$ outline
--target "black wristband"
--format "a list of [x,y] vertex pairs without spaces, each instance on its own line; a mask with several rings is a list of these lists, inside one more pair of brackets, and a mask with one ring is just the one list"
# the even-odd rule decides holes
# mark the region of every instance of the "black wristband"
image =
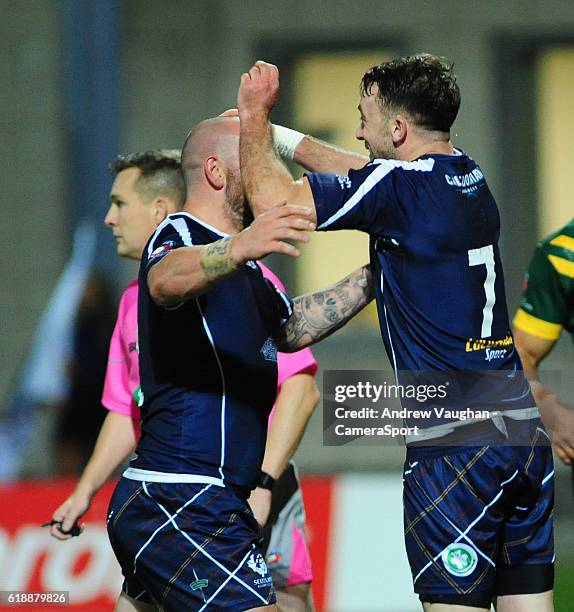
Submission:
[[257,485],[260,488],[266,489],[272,491],[276,483],[276,479],[264,472],[260,471],[259,477]]

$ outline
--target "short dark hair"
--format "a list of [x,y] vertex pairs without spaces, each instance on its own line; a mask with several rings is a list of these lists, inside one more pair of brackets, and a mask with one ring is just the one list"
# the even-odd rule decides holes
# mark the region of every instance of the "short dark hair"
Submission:
[[401,109],[410,115],[415,124],[426,129],[448,132],[455,120],[460,106],[460,91],[453,72],[453,64],[449,64],[445,59],[428,54],[411,55],[392,60],[373,67],[366,72],[361,83],[361,94],[369,95],[374,84],[378,86],[378,100],[383,108]]
[[181,165],[181,150],[156,149],[123,155],[119,155],[109,164],[109,168],[113,175],[117,176],[122,171],[131,168],[138,168],[141,173],[134,186],[141,195],[149,199],[162,195],[169,195],[179,207],[184,205],[186,190]]

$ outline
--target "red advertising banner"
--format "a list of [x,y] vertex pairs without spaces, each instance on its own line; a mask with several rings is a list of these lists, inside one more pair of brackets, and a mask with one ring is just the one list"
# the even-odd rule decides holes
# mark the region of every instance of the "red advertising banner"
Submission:
[[[42,524],[50,520],[53,510],[65,500],[75,485],[75,480],[60,480],[30,481],[0,486],[0,591],[34,593],[69,592],[69,605],[42,604],[39,600],[23,608],[29,610],[72,610],[79,612],[100,612],[113,609],[122,582],[121,573],[108,540],[105,522],[108,503],[114,487],[114,482],[103,488],[82,521],[86,526],[81,536],[64,542],[52,538]],[[311,553],[315,576],[314,592],[318,610],[321,610],[326,582],[326,575],[332,482],[330,478],[303,478],[303,490],[307,507]],[[14,605],[0,605],[0,610],[15,610]],[[6,592],[2,596],[6,602]]]

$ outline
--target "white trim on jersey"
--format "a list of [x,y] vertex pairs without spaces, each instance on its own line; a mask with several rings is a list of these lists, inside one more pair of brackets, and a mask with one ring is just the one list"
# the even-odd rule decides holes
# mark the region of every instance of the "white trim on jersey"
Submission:
[[221,448],[219,472],[222,480],[224,479],[223,468],[225,460],[225,427],[226,405],[226,387],[224,371],[220,360],[214,340],[199,302],[196,298],[196,303],[202,319],[203,325],[213,350],[218,366],[221,378],[222,387],[221,410],[220,422],[221,430]]
[[180,236],[185,246],[192,246],[193,242],[188,228],[183,219],[173,219],[168,216],[158,227],[154,233],[152,238],[149,243],[147,255],[149,259],[154,250],[155,241],[159,235],[168,225],[172,225],[174,229]]
[[288,317],[284,318],[281,318],[281,325],[285,324],[293,314],[293,310],[292,303],[286,295],[277,285],[273,284],[276,292],[285,304],[288,312]]
[[174,219],[171,219],[171,224],[174,228],[179,234],[185,246],[191,246],[193,243],[189,229],[184,219],[178,218]]
[[[395,377],[397,384],[399,383],[398,378],[398,372],[394,348],[391,336],[386,307],[383,300],[381,300],[383,305],[383,310],[385,317],[385,322],[390,345],[393,362],[393,366],[395,374]],[[382,299],[384,296],[384,274],[381,266],[380,282],[381,294]]]
[[204,221],[196,217],[190,213],[186,211],[182,211],[172,214],[180,214],[188,216],[196,222],[201,225],[224,238],[231,235],[215,228]]
[[352,209],[386,176],[393,170],[397,168],[414,171],[429,172],[433,170],[435,160],[431,158],[412,162],[395,160],[390,160],[376,159],[371,163],[379,166],[370,174],[346,203],[335,214],[319,225],[317,229],[324,229],[338,220],[345,215]]
[[221,487],[225,486],[223,480],[211,476],[194,474],[162,472],[137,468],[129,467],[123,472],[123,477],[133,480],[140,481],[162,483],[186,483],[207,484]]
[[171,220],[169,216],[160,223],[153,234],[151,239],[148,245],[147,255],[148,260],[155,248],[155,242],[160,233],[170,224],[171,224]]

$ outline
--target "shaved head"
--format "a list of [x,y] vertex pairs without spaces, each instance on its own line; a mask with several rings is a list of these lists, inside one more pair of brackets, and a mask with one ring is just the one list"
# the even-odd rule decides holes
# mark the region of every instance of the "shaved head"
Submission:
[[219,116],[201,122],[192,128],[187,137],[182,150],[182,167],[188,199],[196,206],[202,201],[203,206],[214,205],[222,195],[222,209],[227,219],[238,232],[252,221],[252,215],[245,202],[240,173],[239,156],[239,143],[240,125],[238,116]]
[[221,159],[229,169],[239,172],[239,136],[240,126],[238,117],[231,117],[221,116],[203,121],[192,128],[187,137],[182,150],[182,166],[187,188],[198,179],[197,175],[201,169],[205,159],[211,156]]

